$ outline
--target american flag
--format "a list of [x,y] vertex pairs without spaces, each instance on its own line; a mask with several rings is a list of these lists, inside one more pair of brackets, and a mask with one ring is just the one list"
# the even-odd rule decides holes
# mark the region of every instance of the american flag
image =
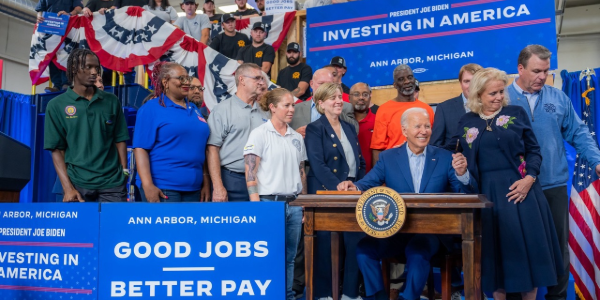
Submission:
[[[570,269],[575,281],[575,288],[579,297],[584,300],[598,299],[600,295],[600,192],[600,180],[596,174],[594,166],[590,166],[587,161],[578,154],[572,179],[572,186],[569,210],[569,224],[570,232],[569,237]],[[583,120],[598,146],[595,136],[594,117],[589,103],[595,99],[586,98],[586,103],[583,113]],[[589,96],[593,98],[592,92]]]
[[[112,70],[125,72],[138,65],[149,65],[150,70],[155,61],[173,61],[182,65],[190,76],[198,77],[207,88],[204,92],[205,104],[210,109],[236,92],[234,73],[239,65],[236,60],[232,60],[199,42],[179,29],[139,7],[125,7],[115,10],[108,10],[104,16],[96,12],[91,19],[81,16],[71,17],[65,36],[57,36],[34,32],[30,51],[29,64],[32,83],[39,84],[48,80],[47,64],[52,63],[65,70],[68,56],[74,48],[89,48],[97,54],[103,66]],[[265,41],[276,49],[281,45],[295,17],[295,12],[240,20],[237,25],[242,33],[249,34],[251,26],[254,22],[262,21],[267,28],[268,36]],[[270,90],[278,86],[268,81]]]

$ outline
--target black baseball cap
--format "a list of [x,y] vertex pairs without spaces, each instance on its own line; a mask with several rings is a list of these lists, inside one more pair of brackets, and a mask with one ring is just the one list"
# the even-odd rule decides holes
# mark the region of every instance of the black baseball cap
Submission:
[[205,0],[204,3],[212,2],[214,5],[214,0]]
[[263,30],[264,31],[265,31],[265,27],[263,23],[261,22],[255,22],[252,27],[252,30],[259,28]]
[[182,0],[182,4],[189,3],[196,3],[195,0]]
[[292,51],[300,52],[300,45],[298,43],[294,42],[290,43],[289,43],[287,47],[287,51],[294,50]]
[[347,68],[346,63],[344,58],[340,56],[333,57],[330,63],[332,65],[338,66],[340,67]]
[[231,19],[234,19],[235,21],[235,16],[232,14],[223,14],[221,18],[221,22],[223,22],[227,21]]

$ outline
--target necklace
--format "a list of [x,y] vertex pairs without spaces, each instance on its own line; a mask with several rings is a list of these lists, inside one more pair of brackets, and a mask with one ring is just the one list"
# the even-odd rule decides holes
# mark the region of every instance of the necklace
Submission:
[[[479,114],[480,118],[486,121],[486,130],[488,131],[492,131],[491,124],[493,124],[493,119],[499,114],[502,109],[501,107],[500,109],[499,109],[490,115],[488,116],[484,115],[481,111]],[[488,124],[488,120],[490,121]]]

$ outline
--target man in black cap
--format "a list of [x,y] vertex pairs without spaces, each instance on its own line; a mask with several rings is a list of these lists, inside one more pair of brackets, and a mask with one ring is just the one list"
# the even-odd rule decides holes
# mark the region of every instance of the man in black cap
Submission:
[[236,23],[235,18],[231,13],[222,15],[221,25],[224,31],[218,35],[211,41],[210,46],[212,48],[231,59],[236,59],[239,51],[244,47],[251,43],[246,35],[236,31]]
[[247,8],[247,0],[234,0],[238,7],[238,10],[233,13],[234,15],[240,19],[243,19],[248,18],[254,16],[258,16],[259,12],[252,8]]
[[336,80],[337,83],[341,84],[344,93],[349,94],[350,90],[350,88],[344,84],[342,82],[342,77],[346,75],[345,74],[347,71],[346,62],[344,58],[339,56],[337,56],[331,59],[330,65],[336,68],[338,74]]
[[266,34],[265,25],[261,22],[257,22],[253,24],[251,32],[252,44],[246,46],[239,51],[236,58],[240,64],[247,63],[254,63],[261,67],[261,70],[265,72],[270,78],[271,67],[275,58],[275,52],[272,46],[264,43],[264,39],[266,38]]
[[206,0],[204,1],[203,10],[204,14],[208,16],[211,23],[217,23],[221,22],[221,20],[222,14],[218,14],[214,13],[216,12],[214,1],[215,0]]
[[309,87],[310,80],[312,79],[312,68],[304,63],[301,62],[300,51],[300,44],[293,42],[287,45],[286,59],[289,66],[281,70],[280,69],[276,84],[288,90],[296,97],[303,101],[309,98],[311,94]]

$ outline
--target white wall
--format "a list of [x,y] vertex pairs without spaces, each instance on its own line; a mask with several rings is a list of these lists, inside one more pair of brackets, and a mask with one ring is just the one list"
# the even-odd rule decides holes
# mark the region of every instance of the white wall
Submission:
[[[25,94],[31,94],[31,82],[28,71],[28,62],[29,52],[33,30],[33,24],[25,22],[15,18],[0,13],[0,57],[4,62],[4,66],[2,76],[2,89]],[[39,93],[47,84],[37,87]]]
[[600,68],[600,5],[590,5],[581,7],[567,8],[565,11],[561,34],[562,35],[589,33],[597,32],[594,34],[588,34],[576,37],[568,37],[560,38],[558,48],[558,67],[554,86],[560,89],[562,86],[562,80],[560,77],[560,71],[565,70],[572,72],[582,70],[588,68]]

